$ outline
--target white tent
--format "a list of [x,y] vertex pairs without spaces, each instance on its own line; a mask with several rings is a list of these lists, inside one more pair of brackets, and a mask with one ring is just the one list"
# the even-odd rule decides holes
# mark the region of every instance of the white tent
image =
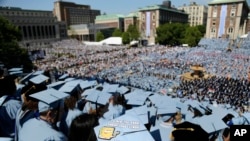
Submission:
[[248,34],[243,34],[245,35],[241,35],[240,38],[247,38]]
[[122,45],[122,38],[120,37],[110,37],[101,41],[99,42],[103,45],[105,44],[110,45]]
[[110,37],[108,38],[103,40],[99,42],[94,42],[84,41],[83,43],[86,45],[93,45],[95,46],[98,45],[96,46],[100,45],[98,46],[103,45],[122,45],[122,38],[120,37]]

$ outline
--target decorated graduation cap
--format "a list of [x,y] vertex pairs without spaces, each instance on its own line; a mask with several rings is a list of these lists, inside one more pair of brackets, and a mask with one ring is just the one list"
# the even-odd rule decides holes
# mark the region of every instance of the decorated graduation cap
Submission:
[[49,80],[49,77],[46,76],[42,74],[41,74],[39,75],[38,75],[34,77],[32,77],[29,81],[33,83],[34,84],[40,84],[44,83]]
[[200,125],[192,123],[191,122],[185,121],[185,122],[178,124],[174,125],[174,128],[172,132],[172,137],[173,137],[175,141],[205,141],[209,141],[209,135]]
[[30,95],[30,97],[32,97],[38,100],[39,100],[38,107],[39,112],[43,112],[51,109],[57,108],[58,104],[57,102],[60,100],[65,98],[68,97],[68,94],[58,91],[52,88],[50,89],[49,89],[35,93],[35,94]]
[[154,141],[154,139],[147,129],[141,121],[137,116],[129,115],[130,114],[125,114],[121,116],[114,119],[110,121],[108,121],[94,128],[95,134],[97,138],[98,141],[104,141],[109,140],[113,141],[117,140],[122,141],[134,141],[132,140],[141,141],[145,141],[145,139],[148,141]]

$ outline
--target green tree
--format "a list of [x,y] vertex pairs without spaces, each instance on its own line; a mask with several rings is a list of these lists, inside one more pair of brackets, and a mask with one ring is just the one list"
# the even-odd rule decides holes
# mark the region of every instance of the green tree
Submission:
[[206,26],[204,25],[198,25],[197,27],[199,31],[200,31],[202,36],[204,36],[206,32]]
[[24,66],[23,67],[24,71],[30,71],[33,67],[32,61],[29,58],[28,52],[26,49],[22,48],[19,47],[18,42],[19,41],[21,40],[21,33],[19,29],[14,25],[9,22],[8,20],[3,17],[0,16],[0,61],[4,63],[7,68]]
[[129,33],[130,37],[130,41],[133,40],[138,40],[139,36],[140,38],[140,33],[136,25],[134,25],[130,24],[128,27],[127,32]]
[[97,41],[99,41],[97,42],[104,40],[104,36],[102,32],[100,30],[98,33],[97,31],[96,40]]
[[122,31],[120,29],[116,28],[112,34],[113,37],[122,37]]
[[130,36],[128,32],[123,32],[122,36],[122,40],[123,44],[127,44],[130,43]]
[[185,32],[185,31],[188,26],[187,24],[175,23],[166,23],[168,24],[160,25],[156,30],[156,35],[157,33],[156,41],[157,43],[165,45],[180,45],[183,38],[184,38]]
[[184,38],[182,43],[188,44],[190,46],[196,46],[202,37],[202,35],[198,28],[199,27],[188,27],[186,30],[185,34],[185,38]]

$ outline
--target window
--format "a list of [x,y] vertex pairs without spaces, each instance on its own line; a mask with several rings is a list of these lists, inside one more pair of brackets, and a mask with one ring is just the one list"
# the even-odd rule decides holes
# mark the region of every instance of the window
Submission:
[[237,9],[231,9],[231,12],[230,16],[233,17],[235,16],[236,10]]
[[216,18],[217,16],[217,10],[215,11],[213,11],[213,16],[212,17]]
[[216,31],[216,29],[215,28],[211,28],[211,33],[215,33]]
[[229,29],[228,27],[228,31],[229,35],[231,33],[233,33],[233,28],[231,26]]

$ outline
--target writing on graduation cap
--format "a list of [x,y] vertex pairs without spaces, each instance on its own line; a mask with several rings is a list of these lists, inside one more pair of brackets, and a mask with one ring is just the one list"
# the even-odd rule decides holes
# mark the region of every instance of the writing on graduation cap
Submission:
[[137,121],[133,121],[119,120],[114,120],[110,122],[109,121],[108,125],[114,127],[128,128],[135,129],[140,128],[140,123]]

